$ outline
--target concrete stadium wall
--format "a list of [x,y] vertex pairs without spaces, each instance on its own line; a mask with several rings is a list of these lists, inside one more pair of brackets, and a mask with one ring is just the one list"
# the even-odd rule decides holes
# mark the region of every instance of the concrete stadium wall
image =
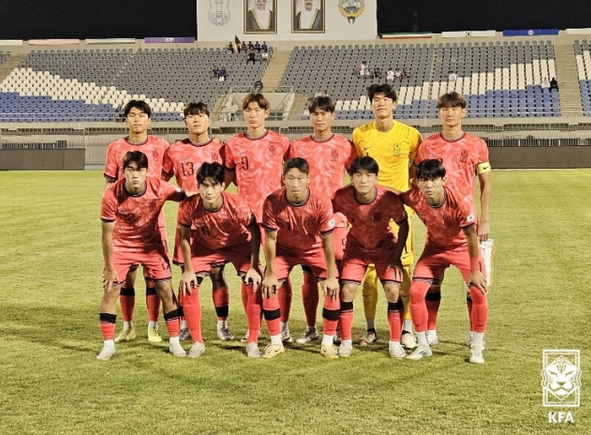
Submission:
[[83,170],[85,167],[85,149],[65,149],[61,150],[0,150],[0,170]]

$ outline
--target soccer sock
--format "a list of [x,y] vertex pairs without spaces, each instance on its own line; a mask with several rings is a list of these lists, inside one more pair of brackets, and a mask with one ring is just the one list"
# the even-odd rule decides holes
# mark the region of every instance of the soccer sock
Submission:
[[440,287],[431,286],[428,291],[425,297],[425,301],[428,313],[427,329],[431,330],[435,330],[436,328],[438,311],[440,306],[441,300],[441,294]]
[[466,302],[469,316],[470,326],[470,330],[473,331],[474,329],[472,314],[473,303],[471,297],[470,293],[469,291],[466,295]]
[[178,339],[180,327],[180,323],[178,309],[175,308],[169,312],[164,314],[164,320],[165,320],[169,336],[169,342],[171,342],[172,338],[175,337]]
[[364,308],[364,312],[367,325],[367,330],[376,330],[375,325],[375,319],[378,296],[378,279],[374,268],[368,268],[367,272],[362,283],[362,293]]
[[123,329],[125,330],[129,329],[133,329],[134,325],[133,326],[133,321],[123,321]]
[[417,332],[426,331],[427,327],[428,314],[425,300],[425,296],[429,287],[429,283],[424,281],[413,281],[410,291],[411,314],[413,323]]
[[262,302],[261,293],[258,291],[253,291],[252,286],[248,286],[242,282],[242,293],[246,292],[248,297],[247,304],[247,315],[249,335],[248,339],[248,343],[252,342],[257,343],[260,332],[262,308]]
[[400,292],[402,299],[404,307],[404,316],[403,331],[412,332],[412,323],[410,309],[410,292],[411,278],[412,274],[410,265],[403,265],[403,279],[400,288]]
[[402,329],[403,308],[403,304],[401,300],[397,302],[388,302],[388,320],[390,332],[390,336],[389,341],[394,342],[399,342],[401,337]]
[[471,344],[483,345],[484,332],[474,332],[472,335],[472,339]]
[[104,313],[99,313],[99,317],[100,327],[103,338],[105,341],[114,339],[115,328],[116,322],[116,314]]
[[225,320],[218,320],[217,323],[217,330],[221,330],[223,328],[227,328],[227,321]]
[[135,289],[132,287],[122,287],[120,293],[119,297],[121,309],[121,315],[124,322],[131,322],[133,319],[134,310],[135,306]]
[[340,315],[340,303],[338,299],[332,299],[327,295],[325,295],[322,315],[323,319],[323,331],[325,336],[330,336],[331,340],[330,345],[332,342],[337,326]]
[[184,305],[183,310],[185,314],[185,318],[192,338],[193,343],[198,342],[203,342],[201,327],[202,308],[200,303],[199,294],[200,286],[192,287],[192,293],[184,296],[183,301]]
[[342,341],[351,340],[352,334],[352,325],[354,316],[353,307],[353,301],[349,302],[340,301],[340,313],[341,329]]
[[307,326],[314,327],[316,326],[317,314],[317,309],[319,301],[319,296],[318,285],[313,275],[309,273],[303,273],[302,294],[302,300],[306,318]]
[[281,284],[278,290],[278,294],[280,310],[281,314],[281,322],[288,323],[291,308],[292,298],[292,290],[291,283],[288,279]]
[[229,292],[228,288],[224,286],[224,287],[217,288],[212,291],[212,297],[218,321],[227,319],[229,312]]
[[146,304],[148,312],[148,317],[150,321],[156,322],[158,321],[160,306],[160,299],[157,294],[152,282],[151,284],[146,283]]
[[426,335],[426,331],[419,331],[421,332],[417,332],[418,344],[419,346],[430,347],[427,340]]
[[488,307],[486,294],[483,294],[476,286],[470,286],[469,290],[471,295],[472,305],[470,316],[471,331],[478,333],[483,333],[485,332],[488,315]]
[[276,294],[268,298],[264,297],[262,300],[263,313],[271,338],[278,335],[281,336],[281,331],[280,320],[281,314],[279,304],[279,300]]

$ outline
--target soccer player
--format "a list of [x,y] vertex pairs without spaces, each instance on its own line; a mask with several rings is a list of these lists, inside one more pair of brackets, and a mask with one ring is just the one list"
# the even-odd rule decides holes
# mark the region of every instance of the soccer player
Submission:
[[193,342],[187,357],[194,358],[199,357],[205,350],[201,333],[201,305],[199,299],[199,287],[204,276],[209,273],[212,267],[219,267],[229,261],[233,263],[239,275],[243,278],[242,291],[248,295],[247,314],[249,326],[249,342],[246,349],[248,357],[261,357],[257,342],[260,329],[261,295],[259,287],[261,280],[259,272],[260,231],[254,216],[243,198],[225,191],[224,167],[219,162],[203,163],[197,173],[198,190],[200,195],[182,202],[179,208],[178,219],[180,226],[181,242],[184,266],[179,291],[184,297],[184,311]]
[[281,282],[285,281],[293,267],[298,264],[307,266],[316,279],[321,281],[325,295],[323,313],[324,333],[320,353],[328,359],[338,358],[336,347],[332,343],[339,316],[338,285],[332,238],[334,224],[330,199],[324,195],[319,195],[307,188],[310,181],[309,166],[306,160],[301,158],[293,158],[285,162],[282,177],[285,187],[278,189],[266,198],[263,208],[263,224],[266,240],[264,247],[266,267],[262,284],[263,296],[263,311],[272,342],[265,349],[263,357],[270,358],[284,352],[284,346],[282,341],[280,319],[280,309],[277,293]]
[[[265,128],[265,120],[270,116],[270,104],[262,94],[252,93],[245,96],[242,105],[242,113],[247,125],[247,130],[234,136],[227,141],[225,149],[225,165],[228,172],[227,181],[233,181],[238,188],[239,195],[244,198],[255,215],[258,225],[262,226],[262,210],[264,201],[266,197],[281,186],[282,168],[284,159],[289,147],[289,138]],[[284,341],[292,341],[289,330],[285,328],[282,331]],[[291,295],[291,287],[288,280],[283,285],[288,289],[284,290]],[[247,295],[242,293],[243,304],[246,310]],[[248,340],[246,336],[242,340]]]
[[[223,164],[224,160],[223,151],[224,145],[222,141],[209,136],[209,128],[211,124],[210,112],[206,104],[200,102],[188,104],[184,109],[184,121],[188,131],[188,137],[171,145],[167,150],[164,156],[162,172],[162,179],[168,181],[174,176],[179,186],[184,189],[194,191],[198,190],[196,175],[198,170],[204,162],[216,162]],[[217,318],[217,334],[220,340],[225,341],[234,339],[228,327],[227,320],[229,312],[229,290],[223,275],[223,266],[211,268],[210,277],[212,281],[212,296]],[[177,221],[173,262],[182,268],[184,263],[180,242],[180,228]],[[189,332],[183,319],[181,323],[181,341],[189,337]],[[197,229],[193,228],[193,232]]]
[[[442,122],[442,131],[428,138],[420,145],[414,160],[415,165],[426,159],[438,159],[442,161],[447,173],[446,187],[467,200],[473,205],[474,216],[477,216],[474,191],[477,177],[480,185],[480,204],[481,214],[477,224],[477,231],[480,242],[486,241],[489,236],[489,215],[491,195],[491,169],[487,144],[481,139],[463,131],[462,120],[466,115],[466,100],[462,95],[456,92],[450,92],[439,97],[437,105],[438,109],[438,114]],[[429,314],[427,332],[427,339],[431,347],[439,342],[436,331],[436,321],[441,298],[441,285],[444,275],[443,270],[441,276],[434,281],[426,296],[426,303]],[[469,292],[467,298],[468,311],[471,311],[472,303]]]
[[149,177],[148,157],[140,151],[130,151],[125,156],[123,162],[124,178],[117,181],[103,195],[101,209],[102,231],[102,246],[104,261],[103,284],[104,290],[99,310],[100,326],[104,340],[103,350],[96,357],[100,360],[109,360],[115,353],[114,335],[116,320],[116,304],[122,285],[121,277],[126,277],[133,265],[142,264],[146,278],[151,281],[163,305],[164,316],[169,334],[169,350],[174,356],[185,357],[186,353],[180,345],[179,336],[179,315],[171,284],[171,272],[165,240],[157,229],[160,212],[166,200],[182,201],[186,196],[184,191],[156,177]]
[[484,348],[484,335],[488,315],[487,296],[487,287],[483,262],[480,255],[476,225],[476,216],[471,203],[467,201],[458,193],[446,187],[446,169],[438,159],[428,159],[420,162],[416,170],[417,187],[400,195],[404,203],[412,207],[426,226],[427,232],[425,247],[415,267],[410,293],[412,318],[418,336],[419,344],[415,351],[406,358],[416,360],[433,355],[426,335],[428,319],[428,311],[425,299],[428,290],[433,281],[439,278],[446,268],[453,265],[459,269],[469,290],[473,304],[470,314],[471,336],[470,363],[484,363],[482,352]]
[[[352,352],[352,340],[351,335],[353,319],[353,306],[356,290],[365,275],[370,264],[375,265],[375,271],[382,284],[388,304],[388,322],[390,331],[389,342],[389,355],[394,358],[401,358],[407,356],[400,342],[403,314],[403,307],[400,295],[400,287],[402,280],[402,266],[401,259],[409,230],[407,214],[398,195],[377,184],[379,165],[371,156],[361,156],[354,160],[349,170],[352,184],[337,191],[333,200],[334,211],[344,213],[351,225],[347,238],[342,265],[340,299],[340,314],[342,341],[338,351],[339,356],[348,357]],[[397,238],[390,226],[390,219],[397,223],[398,229]]]
[[[343,136],[333,133],[331,128],[335,118],[335,103],[330,97],[324,95],[316,97],[309,102],[308,107],[311,122],[314,129],[313,134],[292,142],[288,158],[302,157],[308,162],[310,169],[310,181],[309,188],[318,195],[325,195],[332,198],[337,189],[343,186],[343,181],[345,172],[356,156],[356,151],[351,142]],[[307,324],[306,329],[296,341],[302,344],[318,339],[316,324],[317,307],[319,300],[318,285],[309,268],[303,267],[302,297]],[[342,259],[347,233],[347,219],[340,213],[334,213],[335,224],[333,234],[335,258],[338,268]],[[284,295],[280,293],[281,320],[286,326],[289,318],[291,295]]]
[[[141,151],[149,157],[149,176],[160,178],[164,153],[169,146],[168,142],[162,138],[148,134],[148,129],[151,123],[151,107],[143,100],[130,100],[124,107],[124,114],[129,131],[129,135],[111,143],[107,149],[104,176],[106,180],[106,188],[123,178],[122,160],[128,151]],[[135,290],[134,285],[137,266],[133,266],[121,287],[120,300],[123,322],[123,329],[114,340],[120,342],[130,341],[136,338],[133,322],[133,316],[135,304]],[[163,341],[158,332],[158,321],[160,306],[160,302],[152,280],[146,279],[146,303],[148,310],[148,340],[155,343]],[[159,228],[162,233],[162,239],[166,242],[166,231],[164,215],[159,218]]]
[[[388,84],[375,84],[368,87],[368,94],[375,120],[359,127],[354,130],[352,138],[358,154],[372,156],[377,162],[380,169],[378,177],[378,183],[384,186],[394,188],[400,191],[407,191],[410,186],[410,179],[409,172],[415,153],[422,139],[418,131],[412,127],[395,120],[393,114],[396,108],[397,95],[393,87]],[[409,310],[408,295],[410,284],[411,268],[414,258],[412,239],[412,227],[409,219],[409,233],[402,259],[403,269],[403,282],[400,288],[405,308],[405,312],[401,342],[405,348],[412,349],[417,346],[412,332],[412,323]],[[360,341],[361,346],[375,342],[377,338],[375,323],[375,318],[377,299],[377,276],[371,267],[363,282],[363,298],[367,329]],[[411,216],[412,210],[407,209],[407,213]],[[394,224],[392,229],[397,230]]]

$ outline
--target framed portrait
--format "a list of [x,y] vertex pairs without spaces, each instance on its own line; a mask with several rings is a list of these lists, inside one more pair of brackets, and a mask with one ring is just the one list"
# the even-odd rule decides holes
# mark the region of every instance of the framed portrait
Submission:
[[277,6],[277,0],[244,0],[244,34],[255,33],[276,33],[277,25],[277,18],[276,14]]
[[325,33],[325,10],[324,6],[325,0],[292,0],[292,33]]

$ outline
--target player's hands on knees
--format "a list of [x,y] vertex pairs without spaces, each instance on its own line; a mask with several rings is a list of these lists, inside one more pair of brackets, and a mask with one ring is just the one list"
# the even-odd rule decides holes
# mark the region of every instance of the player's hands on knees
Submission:
[[475,286],[484,294],[488,293],[487,292],[487,286],[486,279],[482,272],[478,271],[474,272],[471,272],[470,277],[470,284]]
[[105,268],[103,272],[103,288],[106,293],[110,293],[113,289],[115,281],[116,282],[118,282],[118,278],[116,273],[115,270],[109,268]]
[[197,287],[197,283],[196,278],[194,272],[186,271],[182,273],[178,291],[179,291],[179,294],[187,295],[191,294],[193,289]]
[[257,270],[253,268],[249,268],[249,269],[245,275],[244,274],[243,280],[246,285],[252,285],[253,287],[253,291],[257,291],[258,286],[261,284],[262,279],[260,275]]
[[327,295],[333,300],[338,298],[340,288],[338,280],[335,278],[327,278],[324,283],[324,291],[325,295]]
[[262,282],[261,289],[262,287],[262,293],[263,297],[267,297],[268,298],[276,294],[280,285],[278,280],[276,279],[275,275],[266,275]]

